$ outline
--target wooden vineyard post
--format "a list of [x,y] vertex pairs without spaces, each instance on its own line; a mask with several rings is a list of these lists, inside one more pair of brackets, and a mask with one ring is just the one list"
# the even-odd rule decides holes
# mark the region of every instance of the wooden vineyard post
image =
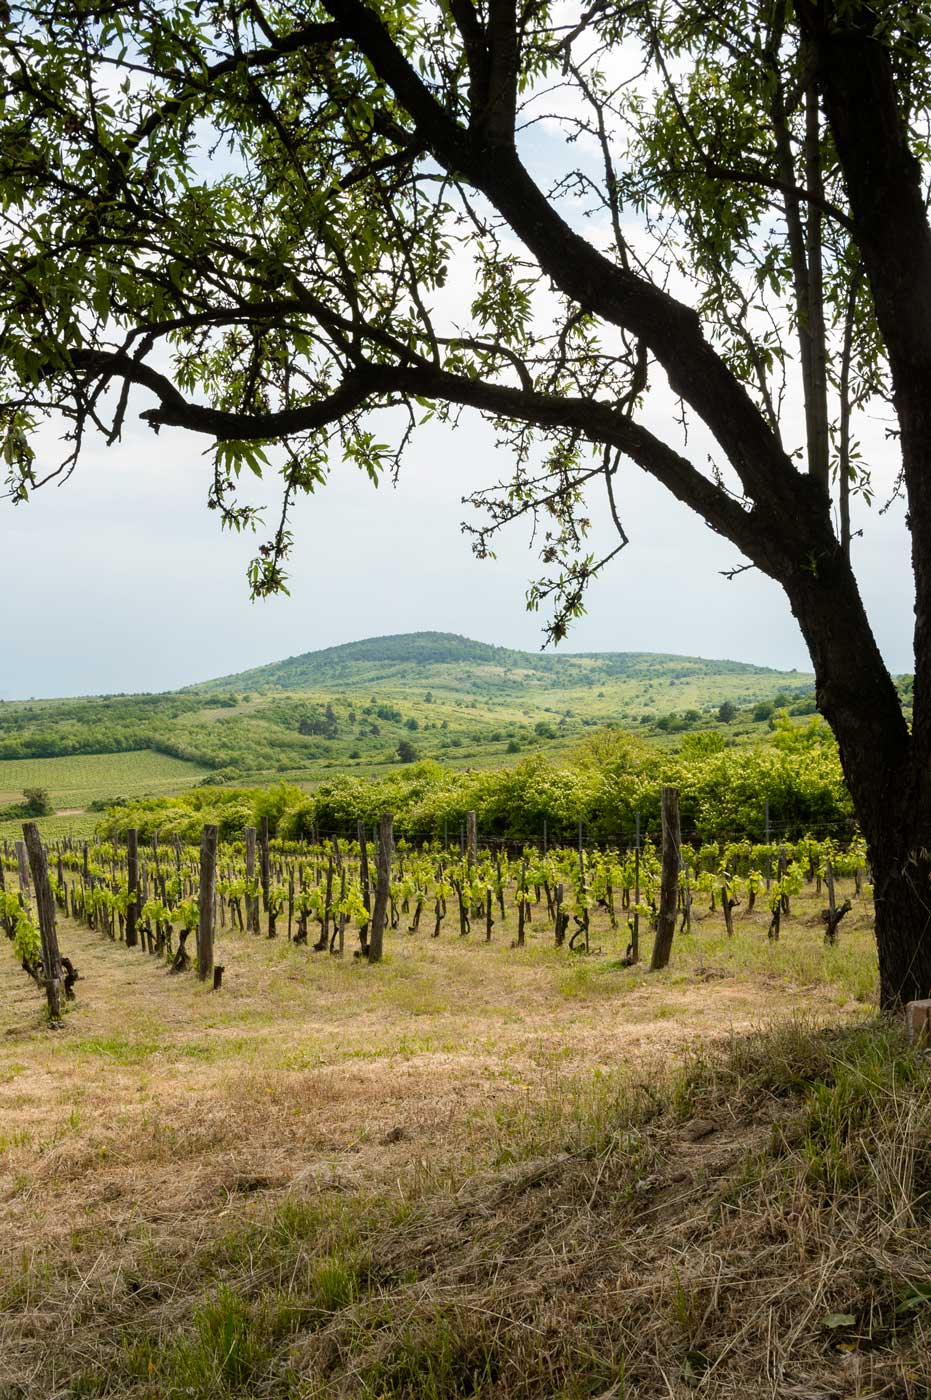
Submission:
[[630,925],[631,932],[630,951],[629,955],[633,964],[639,962],[639,915],[640,893],[640,815],[639,810],[635,815],[635,859],[634,882],[634,910]]
[[516,947],[525,947],[526,890],[526,860],[522,860],[517,886],[518,918],[518,927]]
[[[252,825],[244,828],[245,847],[246,881],[251,885],[255,878],[256,868],[256,829]],[[250,933],[257,935],[259,931],[259,906],[258,895],[250,893],[246,895],[247,915],[246,924]]]
[[393,848],[393,814],[384,814],[380,819],[376,868],[377,874],[374,907],[371,923],[368,958],[370,962],[381,961],[383,950],[383,940],[389,896],[391,863]]
[[[590,951],[590,921],[588,905],[588,888],[584,849],[582,845],[582,824],[580,819],[579,828],[579,902],[581,906],[581,930],[584,934],[584,945],[586,954]],[[570,950],[574,949],[575,935],[570,941]]]
[[371,896],[367,844],[365,824],[360,820],[357,825],[357,832],[360,851],[360,883],[363,902],[367,912],[371,915]]
[[53,1023],[60,1022],[61,1015],[62,967],[57,935],[54,899],[49,881],[46,854],[35,822],[26,822],[23,826],[24,840],[21,844],[28,855],[35,887],[42,952],[43,971],[50,1019]]
[[197,959],[199,980],[204,981],[213,973],[214,927],[218,827],[214,824],[205,824],[201,843],[200,864],[199,918],[197,936]]
[[138,921],[139,895],[138,829],[130,828],[127,832],[127,875],[129,900],[127,906],[125,940],[127,948],[136,947],[138,940],[137,925]]
[[[13,939],[14,931],[12,921],[8,915],[4,914],[3,919],[3,929],[9,939]],[[0,856],[0,894],[5,894],[5,875],[2,860]]]
[[260,849],[260,862],[263,908],[267,913],[269,902],[270,868],[269,839],[269,821],[267,815],[262,817],[261,822]]
[[364,821],[359,820],[357,826],[357,832],[360,851],[360,881],[363,904],[369,916],[368,922],[361,928],[359,933],[362,955],[368,957],[367,942],[371,927],[371,918],[372,908],[366,832]]
[[676,922],[680,852],[679,791],[674,787],[664,786],[662,790],[662,859],[660,903],[656,934],[650,967],[651,971],[660,970],[668,965]]
[[466,826],[465,853],[470,862],[474,862],[477,858],[477,815],[475,811],[469,811],[466,815]]
[[341,959],[344,955],[345,931],[347,916],[344,909],[347,887],[347,872],[344,867],[341,872],[340,902],[337,939],[338,954]]
[[19,884],[21,893],[28,898],[31,892],[30,886],[29,861],[26,842],[22,840],[16,840],[15,845]]

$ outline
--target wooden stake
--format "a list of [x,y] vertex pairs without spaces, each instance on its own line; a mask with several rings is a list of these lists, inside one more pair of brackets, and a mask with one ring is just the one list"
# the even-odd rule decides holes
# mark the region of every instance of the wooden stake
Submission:
[[138,829],[130,828],[126,833],[127,853],[128,890],[130,898],[127,908],[125,940],[127,948],[136,947],[138,940],[137,927],[139,907],[139,872],[138,849]]
[[379,839],[377,854],[377,873],[376,888],[369,943],[369,962],[376,962],[381,960],[383,952],[383,941],[390,886],[390,872],[393,847],[393,814],[383,814],[380,820]]
[[640,816],[639,811],[635,815],[635,861],[634,884],[634,910],[631,922],[631,933],[630,956],[633,963],[639,962],[639,914],[640,892]]
[[477,857],[477,816],[475,811],[469,811],[466,815],[466,826],[465,849],[466,854],[470,861],[474,861]]
[[[254,881],[256,872],[256,828],[248,825],[244,830],[246,870],[246,879],[250,882]],[[259,903],[257,894],[246,896],[247,912],[246,924],[251,934],[259,935]]]
[[656,934],[650,967],[651,971],[660,970],[668,965],[676,922],[680,853],[679,790],[668,785],[662,788],[662,859],[660,904]]
[[261,822],[260,851],[261,881],[262,888],[263,908],[268,911],[270,876],[269,836],[269,821],[267,815],[262,817]]
[[198,977],[202,982],[209,977],[213,970],[214,944],[214,902],[216,886],[216,863],[218,828],[216,824],[206,824],[203,833],[200,855],[199,921],[197,935],[197,951]]
[[27,822],[23,824],[24,842],[17,842],[27,853],[35,886],[42,951],[43,971],[50,1018],[53,1024],[59,1022],[61,1016],[62,967],[56,927],[55,905],[48,876],[46,853],[35,822]]
[[21,891],[28,899],[31,893],[29,870],[29,860],[26,843],[22,840],[16,840],[15,849],[18,871],[18,878]]

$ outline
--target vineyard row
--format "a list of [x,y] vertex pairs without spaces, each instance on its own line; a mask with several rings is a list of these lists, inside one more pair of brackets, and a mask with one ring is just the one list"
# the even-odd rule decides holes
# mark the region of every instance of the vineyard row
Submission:
[[[867,877],[865,848],[858,840],[845,848],[809,836],[793,843],[683,844],[671,825],[660,852],[648,838],[631,849],[530,846],[518,853],[480,847],[471,814],[462,853],[452,854],[437,843],[418,848],[394,842],[392,817],[384,816],[372,841],[361,822],[354,841],[325,840],[312,845],[269,840],[268,827],[246,829],[244,842],[218,843],[216,826],[206,825],[200,847],[173,842],[141,846],[133,829],[122,842],[60,840],[44,847],[33,822],[24,825],[24,841],[0,846],[0,920],[22,966],[46,989],[53,1020],[61,1014],[61,995],[72,996],[76,972],[58,950],[55,908],[116,941],[166,960],[174,973],[192,969],[219,988],[224,970],[214,959],[216,929],[265,934],[344,956],[349,931],[356,956],[379,962],[386,928],[440,935],[448,918],[461,937],[479,931],[491,942],[496,924],[516,913],[515,947],[523,947],[529,924],[548,921],[556,947],[589,951],[592,912],[600,908],[626,941],[624,963],[639,962],[642,921],[656,934],[652,966],[665,965],[676,919],[681,933],[689,933],[694,899],[707,897],[711,913],[720,909],[728,934],[733,934],[733,911],[740,902],[751,912],[759,899],[770,913],[769,937],[777,940],[792,897],[809,883],[826,892],[825,938],[832,942],[850,903],[835,901],[835,877],[852,876],[859,894]],[[7,890],[6,872],[17,875],[17,891]],[[195,935],[194,957],[187,943]]]

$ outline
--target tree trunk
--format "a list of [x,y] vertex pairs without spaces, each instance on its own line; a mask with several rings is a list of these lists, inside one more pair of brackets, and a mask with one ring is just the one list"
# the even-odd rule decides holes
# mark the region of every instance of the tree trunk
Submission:
[[879,959],[880,987],[880,1003],[886,1009],[896,1009],[911,1001],[931,997],[931,858],[928,854],[929,843],[925,841],[909,850],[896,851],[877,844],[869,846],[874,882],[875,928]]

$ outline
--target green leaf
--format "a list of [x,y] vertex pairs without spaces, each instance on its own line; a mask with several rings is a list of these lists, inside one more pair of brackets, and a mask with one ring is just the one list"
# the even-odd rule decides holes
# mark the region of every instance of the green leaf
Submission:
[[912,1312],[921,1307],[931,1304],[931,1283],[911,1283],[903,1300],[896,1308],[896,1314],[906,1314]]
[[851,1327],[856,1324],[856,1320],[855,1315],[848,1313],[834,1313],[823,1317],[821,1325],[827,1329],[837,1329]]

